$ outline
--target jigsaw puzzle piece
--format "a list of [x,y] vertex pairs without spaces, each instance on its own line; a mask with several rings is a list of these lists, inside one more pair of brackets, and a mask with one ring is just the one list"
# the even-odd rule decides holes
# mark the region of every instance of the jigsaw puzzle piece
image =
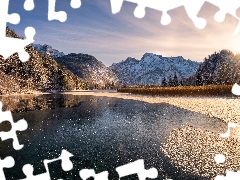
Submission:
[[134,162],[116,168],[116,172],[117,171],[119,175],[119,180],[122,177],[129,176],[127,175],[137,174],[139,179],[140,180],[146,180],[146,178],[150,178],[152,179],[157,178],[158,174],[158,173],[157,169],[153,168],[146,170],[144,166],[144,161],[145,160],[141,159]]
[[61,165],[63,170],[65,171],[69,171],[73,168],[73,164],[71,160],[70,159],[73,155],[67,151],[66,150],[62,150],[62,152],[60,156],[58,158],[50,160],[43,160],[44,164],[46,171],[47,172],[37,175],[33,175],[33,169],[32,165],[28,164],[24,165],[22,169],[24,174],[25,174],[26,178],[21,180],[51,180],[50,174],[48,166],[48,164],[59,160],[63,161],[61,163]]
[[240,20],[235,30],[234,31],[233,36],[235,36],[239,34],[240,30]]
[[112,13],[115,14],[119,13],[122,7],[124,0],[110,0]]
[[[28,45],[33,43],[34,41],[34,37],[36,33],[35,29],[32,27],[28,27],[25,29],[25,33],[26,39],[19,42],[22,42],[18,44],[21,44],[22,47],[26,47]],[[23,62],[26,62],[29,58],[30,57],[28,53],[24,50],[24,48],[22,48],[22,49],[17,51],[19,55],[19,59]]]
[[86,180],[91,177],[95,178],[93,179],[96,180],[108,180],[108,172],[106,171],[96,174],[94,170],[95,169],[84,169],[79,172],[80,177],[84,180]]
[[227,170],[226,172],[226,176],[219,175],[214,178],[214,180],[236,180],[240,179],[240,171],[235,172],[229,171]]
[[22,169],[24,174],[26,175],[26,179],[24,180],[51,180],[51,178],[49,174],[49,172],[44,173],[37,175],[33,175],[33,170],[34,170],[32,165],[28,164],[24,165]]
[[[7,58],[15,52],[18,52],[19,58],[22,62],[26,62],[29,58],[30,57],[28,53],[25,51],[24,47],[25,47],[30,44],[34,42],[34,39],[33,39],[36,33],[34,28],[32,27],[28,27],[25,29],[25,33],[26,39],[22,40],[22,39],[11,38],[5,37],[5,43],[1,45],[0,43],[0,54],[2,54],[5,59]],[[1,47],[4,46],[4,48]]]
[[[225,180],[240,179],[240,171],[236,172],[231,172],[233,171],[226,170],[226,176],[219,175],[214,178],[214,180]],[[230,128],[233,128],[240,127],[240,125],[238,124],[232,123],[228,123],[228,129],[226,133],[224,134],[220,134],[221,137],[226,138],[230,136]],[[226,159],[226,157],[222,154],[216,154],[214,158],[214,159],[217,164],[224,163]]]
[[161,24],[163,25],[167,25],[171,22],[171,18],[167,12],[171,10],[181,6],[183,5],[183,1],[181,0],[170,0],[166,1],[160,0],[162,1],[156,1],[152,0],[149,4],[149,6],[147,7],[149,7],[156,10],[162,11],[163,15],[162,13]]
[[205,28],[207,23],[205,19],[203,18],[201,18],[197,16],[202,7],[205,2],[205,0],[199,0],[195,1],[189,0],[183,0],[183,3],[188,16],[193,22],[196,27],[200,29],[201,29]]
[[[4,112],[1,110],[0,111],[0,123],[7,121],[11,123],[11,130],[8,132],[0,132],[0,136],[3,141],[9,139],[13,139],[13,147],[15,150],[19,150],[23,148],[23,145],[20,145],[17,136],[16,131],[23,131],[27,129],[28,125],[26,121],[24,119],[20,120],[16,123],[14,123],[11,112],[10,111],[6,111]],[[0,109],[3,109],[2,108],[2,104],[0,101]]]
[[[6,37],[6,26],[8,22],[12,24],[18,24],[20,21],[20,17],[17,13],[12,14],[8,14],[9,0],[1,0],[0,3],[0,49],[0,53],[4,58],[5,59],[17,52],[19,55],[20,60],[23,62],[28,61],[29,57],[28,53],[24,50],[24,47],[34,42],[33,38],[35,34],[35,29],[31,27],[26,28],[25,31],[26,38],[25,40],[14,38],[10,38]],[[26,7],[29,3],[29,1],[27,0]]]
[[1,16],[0,21],[0,40],[6,36],[6,26],[7,22],[11,23],[12,24],[18,24],[20,22],[20,18],[19,14],[15,13],[11,14],[8,14],[9,0],[1,0],[0,9],[0,18]]
[[240,19],[237,15],[236,13],[238,8],[240,7],[240,1],[235,1],[231,0],[233,1],[221,0],[205,0],[212,4],[220,8],[220,10],[216,13],[214,17],[216,21],[221,22],[223,22],[225,19],[226,14],[230,14],[235,17],[235,18]]
[[[168,15],[168,11],[181,6],[184,6],[187,13],[189,17],[197,28],[201,29],[205,28],[206,24],[207,24],[205,19],[197,16],[204,3],[207,1],[212,4],[218,6],[221,10],[215,14],[215,20],[219,22],[220,22],[224,21],[226,14],[229,13],[240,21],[240,17],[237,16],[236,12],[237,10],[240,6],[240,2],[239,0],[235,1],[219,0],[195,0],[197,1],[189,0],[166,0],[168,1],[162,0],[110,0],[111,4],[112,12],[114,14],[119,13],[121,9],[124,1],[138,4],[134,12],[134,15],[139,18],[143,18],[145,15],[145,9],[146,7],[160,11],[163,13],[161,20],[161,25],[166,25],[170,23],[172,18]],[[240,31],[240,22],[235,30],[233,35],[237,35]]]
[[22,131],[26,130],[28,126],[27,122],[23,119],[21,120],[20,120],[16,123],[14,123],[10,121],[11,125],[12,125],[12,129],[8,132],[0,132],[0,136],[3,141],[11,138],[13,139],[13,147],[15,150],[19,150],[23,148],[24,145],[20,145],[19,142],[18,138],[17,137],[16,131]]
[[67,15],[65,11],[62,11],[56,12],[55,9],[56,0],[48,0],[48,20],[50,21],[55,20],[59,20],[61,22],[65,22],[67,19]]
[[[191,1],[193,0],[167,0],[169,1],[161,0],[125,0],[126,1],[138,4],[134,12],[134,15],[139,18],[143,18],[145,15],[145,9],[146,7],[157,10],[162,12],[161,24],[163,25],[167,25],[171,22],[171,18],[167,12],[178,7],[183,6],[184,6],[190,19],[194,22],[195,26],[201,29],[205,27],[206,26],[206,22],[207,21],[202,18],[197,17],[197,15],[201,8],[205,0]],[[124,0],[115,0],[111,0],[112,13],[115,14],[119,12],[120,12]]]
[[240,86],[236,83],[235,83],[232,88],[232,93],[235,95],[240,96]]
[[240,127],[240,125],[238,124],[229,122],[228,125],[228,129],[226,133],[222,134],[220,134],[221,137],[226,138],[230,136],[230,128],[233,128]]
[[[240,17],[237,16],[237,10],[240,6],[240,2],[239,0],[233,1],[235,0],[230,1],[224,0],[206,0],[210,3],[220,8],[220,10],[215,14],[214,19],[219,22],[223,22],[225,20],[226,14],[229,14],[236,18],[240,21]],[[240,22],[239,22],[233,34],[233,35],[237,35],[240,31]]]
[[[168,11],[181,6],[183,5],[183,1],[181,0],[170,0],[166,1],[162,0],[155,1],[157,0],[147,0],[149,1],[143,0],[125,0],[129,2],[138,4],[134,12],[135,17],[139,18],[143,18],[144,17],[146,13],[145,9],[146,7],[157,10],[162,11],[163,13],[161,20],[161,24],[166,25],[170,23],[171,22],[171,18],[168,14],[167,11]],[[112,13],[115,14],[119,12],[121,10],[124,0],[115,0],[111,0]]]
[[[160,11],[162,11],[163,15],[162,13],[161,23],[162,25],[166,25],[170,23],[171,22],[171,18],[168,14],[167,12],[175,8],[179,7],[183,5],[183,1],[181,0],[171,0],[165,1],[161,0],[159,1],[153,0],[145,1],[143,0],[139,1],[135,0],[135,3],[139,2],[138,3],[138,5],[136,9],[135,10],[134,15],[139,18],[141,18],[145,16],[145,9],[146,7]],[[130,0],[133,2],[134,0]]]
[[[56,12],[55,10],[56,0],[48,0],[48,19],[49,21],[56,20],[60,21],[61,22],[65,22],[67,19],[67,13],[64,11],[60,11]],[[81,4],[81,0],[71,0],[71,3],[70,4],[72,8],[77,9],[75,8],[80,8]]]
[[3,141],[9,139],[13,138],[13,147],[15,150],[19,150],[23,148],[23,145],[20,145],[16,134],[16,131],[22,131],[26,130],[28,125],[27,126],[27,122],[23,119],[21,120],[20,120],[16,123],[14,123],[10,121],[11,125],[12,125],[12,129],[8,132],[0,132],[0,136]]
[[10,156],[8,157],[6,157],[6,158],[2,160],[0,158],[0,178],[1,180],[5,180],[6,179],[5,176],[3,169],[4,168],[10,168],[14,166],[15,164],[15,163],[14,159]]
[[8,20],[6,21],[12,24],[18,24],[20,22],[20,18],[19,14],[15,13],[11,14],[9,14],[6,19]]
[[35,7],[34,0],[25,0],[24,5],[24,9],[27,11],[32,11]]
[[71,3],[70,4],[72,8],[76,9],[81,7],[81,0],[71,0]]
[[74,155],[65,150],[62,150],[62,152],[60,156],[58,156],[60,157],[55,159],[49,160],[44,160],[44,164],[48,171],[48,167],[47,164],[60,160],[63,162],[61,164],[64,171],[68,171],[72,169],[73,168],[73,164],[71,160],[70,161],[70,157],[74,157],[72,156]]
[[214,158],[215,162],[218,164],[224,163],[225,161],[225,156],[222,154],[216,154]]

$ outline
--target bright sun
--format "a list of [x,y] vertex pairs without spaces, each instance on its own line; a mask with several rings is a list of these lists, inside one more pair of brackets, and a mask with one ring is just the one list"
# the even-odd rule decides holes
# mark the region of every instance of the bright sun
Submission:
[[232,51],[236,54],[236,53],[240,53],[240,35],[238,35],[238,37],[231,40],[230,47]]

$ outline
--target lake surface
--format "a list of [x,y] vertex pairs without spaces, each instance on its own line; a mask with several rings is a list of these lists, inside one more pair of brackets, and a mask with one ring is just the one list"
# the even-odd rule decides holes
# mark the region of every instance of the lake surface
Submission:
[[[153,167],[157,168],[159,175],[157,179],[163,179],[167,178],[178,179],[204,179],[193,174],[183,172],[174,166],[161,150],[162,145],[169,135],[171,130],[185,124],[204,130],[210,130],[217,133],[222,132],[226,129],[226,124],[220,120],[215,118],[211,118],[204,115],[179,108],[165,103],[157,104],[152,104],[138,101],[104,97],[87,96],[65,95],[44,95],[36,96],[27,95],[23,96],[9,96],[0,98],[4,105],[3,110],[7,109],[12,111],[14,120],[17,121],[23,118],[27,121],[29,126],[27,130],[22,132],[18,132],[18,136],[20,143],[25,145],[23,149],[16,151],[12,148],[12,140],[0,141],[0,154],[2,159],[7,156],[13,156],[16,162],[13,168],[4,170],[6,175],[7,179],[21,179],[25,178],[22,169],[23,165],[28,164],[32,164],[34,168],[34,174],[40,174],[46,172],[42,160],[57,158],[60,154],[63,148],[74,155],[71,159],[74,165],[73,170],[66,172],[62,171],[60,162],[56,162],[49,165],[52,179],[80,179],[79,175],[79,171],[84,168],[93,169],[98,173],[105,171],[109,171],[109,179],[118,179],[118,175],[114,168],[140,159],[144,159],[146,169]],[[9,124],[5,123],[1,125],[0,130],[5,130],[9,129]],[[122,179],[138,179],[136,174]]]

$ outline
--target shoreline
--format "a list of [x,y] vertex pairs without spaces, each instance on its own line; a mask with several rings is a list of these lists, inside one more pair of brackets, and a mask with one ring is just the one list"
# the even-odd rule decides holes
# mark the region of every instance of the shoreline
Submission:
[[154,104],[155,103],[167,103],[184,109],[189,110],[203,114],[208,115],[206,116],[218,118],[226,122],[239,123],[240,125],[240,109],[239,111],[240,104],[240,100],[237,96],[237,98],[222,97],[211,97],[207,96],[203,97],[172,97],[158,96],[138,95],[126,93],[119,93],[115,91],[109,92],[87,91],[89,92],[62,92],[61,94],[84,95],[102,96],[116,98],[128,99],[145,102]]
[[172,105],[178,107],[188,110],[206,115],[212,117],[218,118],[228,123],[229,122],[236,123],[240,124],[240,111],[239,109],[240,105],[240,101],[239,97],[235,97],[203,96],[197,96],[199,97],[191,96],[159,96],[143,95],[139,95],[127,93],[121,93],[114,90],[79,90],[75,91],[51,92],[36,92],[32,94],[12,94],[0,95],[0,97],[23,96],[37,96],[51,94],[64,94],[94,96],[98,96],[114,98],[118,98],[132,100],[140,101],[153,104],[158,103],[167,103]]

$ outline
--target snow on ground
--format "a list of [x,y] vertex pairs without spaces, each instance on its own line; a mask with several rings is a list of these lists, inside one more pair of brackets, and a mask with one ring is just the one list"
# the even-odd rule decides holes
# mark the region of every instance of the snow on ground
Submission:
[[[161,149],[166,156],[169,157],[174,166],[185,172],[202,177],[204,179],[213,179],[218,175],[225,175],[226,170],[237,171],[240,169],[240,140],[239,136],[240,128],[232,129],[230,138],[221,138],[219,133],[207,131],[184,125],[179,128],[172,130],[168,138],[160,149]],[[118,93],[115,91],[110,92],[106,91],[84,91],[80,92],[66,92],[66,94],[87,95],[102,96],[136,100],[151,103],[168,103],[172,105],[192,111],[204,114],[209,116],[218,118],[226,122],[231,122],[240,123],[240,99],[236,98],[204,97],[171,97],[149,96],[137,95]],[[214,159],[216,154],[223,154],[226,158],[226,162],[221,164],[217,164]]]

